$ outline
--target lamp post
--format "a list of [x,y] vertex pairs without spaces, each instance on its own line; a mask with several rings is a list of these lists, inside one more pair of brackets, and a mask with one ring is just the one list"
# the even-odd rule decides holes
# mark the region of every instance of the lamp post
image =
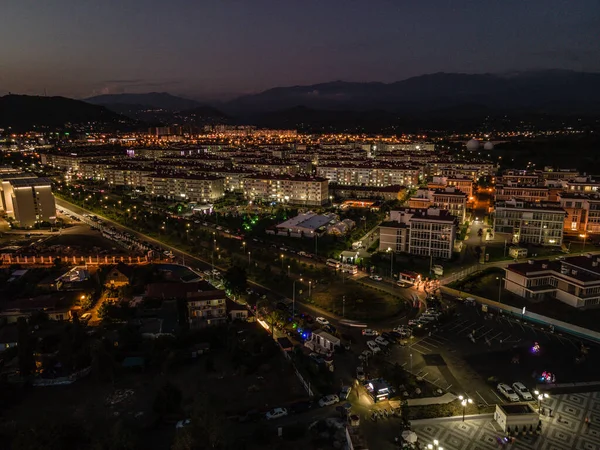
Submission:
[[345,317],[345,296],[343,296],[343,309],[342,314],[343,312],[342,316]]
[[284,268],[284,263],[283,265],[284,260],[284,256],[282,253],[280,256],[281,262],[281,267],[283,271]]
[[579,235],[582,239],[583,237],[583,242],[582,253],[585,252],[585,249],[587,234],[585,233]]
[[389,248],[385,251],[389,253],[390,253],[390,274],[392,285],[394,284],[393,281],[393,253],[391,247],[387,247]]
[[499,280],[498,293],[498,303],[501,303],[501,299],[502,285],[502,277],[496,277],[496,280]]
[[312,281],[307,282],[309,283],[309,300],[311,297],[311,291]]
[[427,447],[428,450],[443,450],[443,449],[440,445],[439,441],[437,439],[433,439],[433,444],[428,444]]
[[461,402],[463,409],[462,421],[464,422],[465,418],[465,412],[467,405],[471,404],[473,403],[472,399],[462,395],[461,395],[458,397]]
[[534,393],[536,396],[538,400],[538,410],[541,415],[542,400],[549,398],[549,395],[546,393],[541,393],[537,390],[535,390]]
[[248,264],[250,268],[251,262],[251,253],[252,252],[248,251]]
[[[297,279],[296,281],[295,279],[293,282],[293,301],[292,316],[292,320],[294,319],[295,315],[295,304],[296,288],[295,288]],[[302,277],[301,279],[300,277],[299,281],[303,281]]]

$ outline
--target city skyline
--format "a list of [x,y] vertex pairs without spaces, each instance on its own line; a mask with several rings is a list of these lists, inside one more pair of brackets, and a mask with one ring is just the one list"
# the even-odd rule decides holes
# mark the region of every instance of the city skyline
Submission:
[[593,72],[600,71],[600,45],[595,35],[600,23],[600,7],[596,2],[582,1],[575,4],[559,0],[491,5],[468,1],[402,5],[381,1],[375,3],[330,1],[325,5],[316,2],[282,3],[266,0],[252,3],[226,2],[208,6],[179,1],[167,5],[156,1],[104,2],[100,4],[59,0],[50,5],[40,5],[31,1],[11,2],[3,8],[6,24],[0,31],[0,60],[0,94],[12,93],[60,95],[79,98],[108,93],[164,91],[201,100],[220,100],[279,86],[302,85],[338,80],[391,82],[433,72],[496,73],[551,68]]

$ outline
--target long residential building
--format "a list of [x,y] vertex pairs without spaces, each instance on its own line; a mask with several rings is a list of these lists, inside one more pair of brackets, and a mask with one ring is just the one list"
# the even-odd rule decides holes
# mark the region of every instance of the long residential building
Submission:
[[224,196],[224,180],[222,177],[207,175],[171,174],[159,173],[155,173],[144,178],[145,182],[145,189],[147,194],[175,200],[186,200],[206,203],[207,202],[216,201]]
[[547,201],[549,198],[549,188],[544,186],[522,185],[507,184],[497,183],[495,189],[495,201],[504,201],[514,199],[530,202],[538,202]]
[[326,178],[332,183],[343,185],[376,186],[380,187],[394,185],[400,185],[410,187],[418,185],[421,173],[421,169],[413,166],[406,166],[382,163],[367,163],[357,162],[359,163],[336,164],[332,163],[320,164],[317,168],[317,176]]
[[523,263],[510,264],[505,268],[504,288],[510,292],[527,299],[540,300],[547,298],[553,298],[576,308],[596,308],[600,306],[600,255],[586,254],[588,255],[567,257],[560,260],[533,260]]
[[448,211],[435,208],[403,208],[390,212],[390,220],[380,225],[380,238],[379,251],[385,251],[402,252],[422,256],[431,256],[437,258],[451,259],[454,248],[454,242],[456,237],[457,219]]
[[565,210],[567,215],[564,224],[564,232],[570,234],[585,234],[590,233],[595,234],[600,233],[600,193],[561,192],[559,195],[560,206]]
[[319,177],[308,177],[300,176],[294,177],[279,175],[260,175],[258,174],[249,176],[244,179],[244,190],[246,198],[250,200],[273,201],[300,205],[315,206],[319,206],[328,203],[329,199],[329,192],[327,179]]
[[499,202],[495,205],[494,226],[494,231],[498,233],[511,233],[513,243],[521,243],[536,244],[548,246],[561,246],[563,239],[563,230],[566,212],[558,203],[544,203],[540,204],[514,200]]

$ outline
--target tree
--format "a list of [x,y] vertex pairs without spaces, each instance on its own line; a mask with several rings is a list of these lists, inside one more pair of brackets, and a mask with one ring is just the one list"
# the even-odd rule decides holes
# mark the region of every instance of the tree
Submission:
[[227,290],[234,294],[238,295],[246,291],[247,283],[247,278],[246,271],[242,268],[238,266],[233,266],[228,269],[224,276],[224,285]]
[[159,389],[153,403],[153,410],[160,415],[164,415],[179,412],[182,400],[182,394],[180,388],[169,382],[165,382]]
[[17,342],[19,370],[21,377],[29,377],[35,368],[35,363],[28,325],[26,320],[24,317],[20,317],[17,323],[18,335]]

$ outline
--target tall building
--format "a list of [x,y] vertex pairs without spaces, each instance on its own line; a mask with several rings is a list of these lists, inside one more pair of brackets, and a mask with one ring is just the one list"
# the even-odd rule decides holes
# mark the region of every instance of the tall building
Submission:
[[2,204],[5,212],[9,218],[13,218],[18,225],[22,227],[32,227],[39,223],[46,222],[54,223],[56,219],[56,206],[50,180],[46,178],[15,178],[2,181]]
[[449,211],[435,208],[405,208],[390,212],[390,220],[381,224],[380,229],[380,238],[379,251],[387,251],[402,252],[422,256],[431,256],[438,258],[451,259],[456,236],[457,220]]
[[563,230],[566,214],[565,210],[555,203],[534,203],[515,200],[499,202],[495,205],[494,225],[494,231],[500,233],[511,233],[513,243],[525,243],[549,246],[561,246],[563,239]]
[[289,176],[263,175],[256,174],[244,178],[244,190],[246,198],[250,200],[272,201],[311,206],[320,206],[326,204],[329,200],[329,192],[327,179],[318,177],[305,177],[301,176],[293,177]]

